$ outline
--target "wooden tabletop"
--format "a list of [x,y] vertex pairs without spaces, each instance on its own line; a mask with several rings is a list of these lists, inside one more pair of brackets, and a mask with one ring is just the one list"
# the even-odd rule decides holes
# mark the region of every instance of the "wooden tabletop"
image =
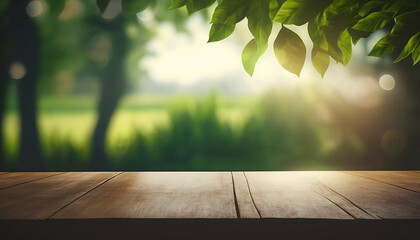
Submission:
[[287,172],[277,172],[14,172],[0,173],[0,219],[143,219],[157,218],[162,219],[274,219],[420,219],[420,171],[323,171],[317,172],[295,171]]

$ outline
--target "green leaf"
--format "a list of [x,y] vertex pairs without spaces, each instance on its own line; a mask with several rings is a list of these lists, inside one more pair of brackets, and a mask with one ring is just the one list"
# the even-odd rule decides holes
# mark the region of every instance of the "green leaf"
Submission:
[[269,11],[269,16],[271,20],[275,17],[277,13],[281,6],[286,0],[270,0],[269,5],[270,13]]
[[63,10],[65,6],[65,0],[49,0],[48,3],[49,9],[49,13],[52,15],[50,16],[58,17]]
[[319,14],[319,15],[312,19],[308,24],[308,33],[311,39],[314,44],[315,45],[325,50],[328,50],[328,43],[325,36],[324,32],[320,29],[320,21],[322,17],[322,14]]
[[364,4],[364,5],[359,8],[358,13],[360,16],[364,17],[374,9],[380,9],[378,8],[383,7],[386,2],[382,1],[369,1]]
[[185,6],[187,4],[188,0],[173,0],[171,4],[168,9],[171,10],[172,10]]
[[413,64],[413,65],[417,64],[420,60],[420,43],[416,48],[412,54]]
[[216,1],[214,0],[189,0],[187,3],[187,10],[189,14],[191,14],[197,11],[201,10],[210,6]]
[[253,0],[251,7],[248,12],[247,16],[248,22],[248,27],[254,38],[256,42],[257,46],[257,51],[262,54],[268,46],[268,39],[271,33],[272,27],[272,22],[269,17],[269,9],[268,0]]
[[146,9],[148,6],[150,2],[150,0],[140,0],[142,1],[136,0],[122,0],[122,7],[124,12],[127,13],[137,13],[142,11]]
[[356,23],[357,24],[353,26],[353,29],[368,32],[375,32],[380,29],[384,27],[393,17],[394,13],[393,11],[385,10],[385,11],[370,13],[367,17],[363,18]]
[[330,56],[337,62],[344,64],[343,58],[342,57],[342,53],[340,48],[338,45],[339,39],[341,34],[343,30],[339,27],[333,26],[327,26],[329,27],[324,30],[328,45],[328,49],[327,50]]
[[255,68],[255,66],[258,60],[262,54],[259,53],[257,49],[257,45],[255,39],[252,39],[245,47],[242,53],[242,63],[244,68],[249,75],[252,76]]
[[391,39],[390,34],[387,34],[377,42],[371,51],[368,55],[369,56],[383,57],[388,55],[392,53],[393,52],[395,47],[392,43]]
[[342,59],[343,65],[345,65],[346,66],[351,58],[352,54],[352,47],[351,38],[346,28],[345,30],[340,33],[337,44],[341,51],[342,55]]
[[300,25],[304,24],[314,17],[320,12],[326,8],[333,0],[288,0],[283,3],[279,10],[274,18],[274,21],[279,22],[285,24],[289,24]]
[[213,24],[210,30],[209,38],[208,42],[213,42],[222,40],[226,38],[232,34],[235,28],[235,25],[230,25],[220,24],[214,23],[216,24]]
[[407,57],[416,49],[420,42],[420,32],[418,32],[418,33],[411,37],[406,45],[403,49],[402,51],[395,61],[394,61],[395,63],[400,61]]
[[396,38],[400,37],[407,36],[407,38],[413,34],[417,33],[419,28],[420,28],[420,10],[414,10],[400,15],[396,17],[396,22],[390,33],[391,37]]
[[96,3],[99,9],[101,14],[103,14],[105,11],[110,1],[111,0],[97,0],[97,2]]
[[283,26],[274,42],[274,52],[278,61],[286,70],[295,74],[299,77],[305,61],[306,53],[306,49],[304,44],[300,37],[297,34]]
[[328,68],[330,62],[329,55],[322,49],[318,47],[314,46],[311,53],[311,58],[312,64],[319,74],[323,77],[325,73]]
[[369,32],[361,31],[350,28],[346,30],[349,32],[349,33],[352,39],[353,44],[356,45],[358,41],[362,38],[366,38],[370,36],[371,33]]
[[213,14],[212,18],[211,23],[228,24],[235,24],[245,18],[246,15],[250,6],[250,1],[246,0],[223,0],[216,8]]

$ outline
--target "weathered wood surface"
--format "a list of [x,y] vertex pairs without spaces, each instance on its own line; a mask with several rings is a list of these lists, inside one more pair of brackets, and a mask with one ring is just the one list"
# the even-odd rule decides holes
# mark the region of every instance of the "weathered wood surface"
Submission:
[[354,171],[352,172],[346,172],[346,173],[355,175],[375,180],[386,183],[403,188],[415,191],[420,192],[419,172],[401,171]]
[[385,183],[351,174],[339,172],[319,172],[313,174],[320,180],[363,210],[373,216],[388,219],[415,219],[420,218],[420,193],[408,190]]
[[351,219],[352,217],[342,209],[328,199],[312,189],[312,187],[318,184],[305,172],[246,172],[245,174],[248,179],[250,189],[257,208],[260,213],[262,218],[322,218],[345,219]]
[[45,178],[1,190],[0,193],[0,219],[44,219],[49,217],[74,200],[80,197],[103,182],[116,174],[111,172],[98,172],[92,173],[74,172],[52,176],[54,177]]
[[127,172],[109,181],[96,190],[91,192],[53,216],[53,218],[236,218],[233,188],[231,172],[140,172]]
[[232,172],[232,175],[234,179],[234,182],[236,198],[239,212],[239,217],[244,218],[260,218],[260,215],[256,207],[253,199],[249,190],[248,183],[248,182],[245,176],[245,173],[241,172]]
[[55,172],[30,172],[32,173],[24,172],[13,172],[9,173],[0,175],[0,189],[2,189],[33,181],[44,178],[49,177],[60,174],[64,174],[63,173]]
[[419,191],[420,175],[417,171],[331,172],[122,172],[79,172],[53,173],[21,172],[0,174],[0,219],[104,219],[123,218],[127,219],[172,218],[234,219],[238,218],[317,219],[420,219],[420,195]]

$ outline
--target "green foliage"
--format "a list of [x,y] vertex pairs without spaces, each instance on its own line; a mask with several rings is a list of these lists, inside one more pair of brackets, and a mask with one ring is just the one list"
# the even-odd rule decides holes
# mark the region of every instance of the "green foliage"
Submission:
[[385,10],[386,11],[375,12],[370,14],[366,17],[357,22],[357,24],[353,26],[353,29],[360,30],[368,32],[375,32],[378,30],[383,28],[393,17],[394,13],[393,11]]
[[257,44],[255,40],[256,39],[252,39],[246,46],[243,51],[242,54],[242,62],[244,67],[248,74],[252,76],[254,71],[256,62],[258,61],[259,57],[261,57],[262,53],[260,54],[259,55],[258,48]]
[[420,60],[420,46],[417,46],[417,47],[412,54],[413,65],[417,64]]
[[415,49],[419,46],[420,40],[420,32],[419,32],[410,38],[408,42],[404,48],[401,53],[395,61],[396,62],[398,62],[407,57],[412,53],[413,53]]
[[274,21],[284,24],[304,25],[304,24],[314,17],[327,6],[333,1],[331,0],[320,0],[316,1],[310,0],[288,0],[283,3],[275,16]]
[[328,68],[330,61],[329,56],[326,51],[318,47],[314,46],[312,50],[311,57],[312,64],[319,74],[323,77],[325,73]]
[[368,55],[368,56],[372,56],[381,57],[386,56],[390,54],[394,51],[395,48],[393,44],[392,46],[390,34],[387,34],[378,41],[375,45],[371,51]]
[[346,28],[345,30],[340,33],[338,41],[338,47],[340,48],[342,56],[342,63],[345,65],[347,65],[351,57],[352,53],[352,42],[351,37]]
[[187,7],[188,13],[191,14],[202,9],[204,9],[212,5],[215,1],[216,0],[189,0],[186,5]]
[[270,36],[272,28],[272,23],[269,17],[269,11],[268,0],[255,0],[251,2],[251,6],[247,14],[248,23],[248,27],[250,31],[254,37],[257,47],[256,51],[256,55],[262,55],[267,48],[268,44],[268,37]]
[[187,4],[188,0],[173,0],[172,3],[169,8],[171,10],[182,7],[183,6]]
[[212,18],[211,23],[228,24],[235,24],[239,22],[244,19],[248,11],[250,6],[250,2],[247,0],[232,0],[228,1],[223,1],[219,3],[214,12]]
[[124,12],[129,13],[137,13],[142,11],[146,9],[152,1],[153,0],[144,0],[140,1],[136,0],[122,0],[122,7]]
[[279,63],[287,70],[299,76],[304,64],[306,55],[306,49],[304,44],[300,37],[295,33],[287,28],[283,26],[278,35],[274,43],[274,52]]
[[216,24],[213,24],[210,30],[209,38],[208,42],[213,42],[222,40],[226,38],[232,34],[235,28],[235,25],[224,24],[220,24],[214,23]]
[[[222,40],[231,34],[235,24],[241,21],[246,17],[248,21],[248,27],[254,38],[246,45],[242,55],[243,67],[252,76],[256,63],[267,47],[267,42],[271,32],[273,22],[284,24],[302,25],[308,23],[308,29],[309,35],[314,44],[312,62],[317,71],[323,76],[330,62],[325,58],[330,57],[346,66],[352,57],[352,44],[355,45],[359,39],[368,37],[372,33],[391,25],[391,31],[387,36],[379,41],[368,55],[382,57],[391,53],[396,49],[401,52],[400,57],[395,61],[397,62],[412,54],[414,64],[418,63],[418,37],[409,39],[420,32],[420,3],[415,0],[316,0],[220,0],[213,14],[211,23],[220,25],[213,25],[210,33],[209,42]],[[292,63],[297,65],[292,67],[289,63],[286,68],[281,57],[277,57],[281,65],[298,76],[301,69],[301,59]],[[185,0],[174,0],[170,8],[173,9],[187,5],[192,3]],[[203,1],[203,7],[207,3],[212,1]],[[274,51],[278,51],[279,47],[274,47]]]
[[65,4],[66,0],[47,0],[49,8],[49,12],[51,16],[56,17],[62,12],[65,6]]

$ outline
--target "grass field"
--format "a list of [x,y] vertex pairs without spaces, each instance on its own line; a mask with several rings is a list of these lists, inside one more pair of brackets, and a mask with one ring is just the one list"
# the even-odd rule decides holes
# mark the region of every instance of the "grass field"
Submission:
[[[89,140],[95,125],[96,119],[95,102],[94,98],[81,96],[77,97],[76,96],[63,98],[51,97],[44,97],[39,100],[39,108],[38,121],[42,146],[46,154],[50,151],[51,141],[58,142],[70,141],[76,148],[83,151],[87,154],[89,144]],[[140,96],[127,96],[121,102],[117,111],[113,116],[107,138],[108,150],[112,152],[115,146],[129,142],[134,133],[138,131],[146,135],[151,134],[155,128],[167,126],[169,122],[170,110],[179,107],[184,107],[194,103],[198,97],[190,96],[173,97],[152,95],[144,95]],[[219,98],[219,109],[218,114],[220,119],[224,122],[228,123],[236,128],[240,128],[245,120],[251,108],[255,105],[256,99],[250,98]],[[16,155],[18,146],[19,124],[19,118],[15,103],[9,103],[4,125],[7,155],[12,158]]]

